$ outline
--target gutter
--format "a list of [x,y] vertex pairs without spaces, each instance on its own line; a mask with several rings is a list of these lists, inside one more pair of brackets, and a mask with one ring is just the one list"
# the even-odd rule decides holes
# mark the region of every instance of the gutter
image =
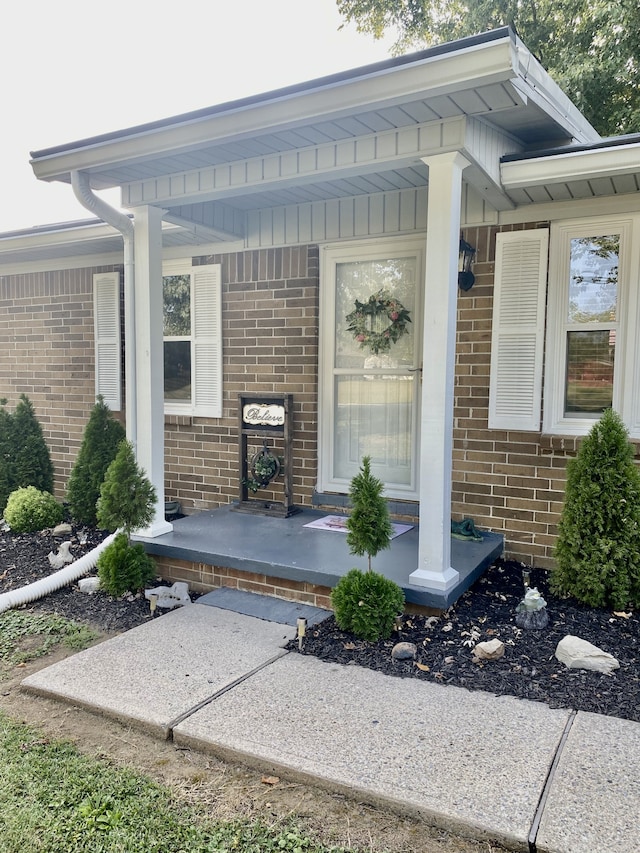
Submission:
[[122,233],[124,245],[125,359],[125,401],[126,431],[128,440],[137,448],[136,373],[135,313],[134,267],[134,226],[131,219],[95,195],[92,190],[88,173],[75,170],[70,173],[72,187],[77,200],[89,211]]

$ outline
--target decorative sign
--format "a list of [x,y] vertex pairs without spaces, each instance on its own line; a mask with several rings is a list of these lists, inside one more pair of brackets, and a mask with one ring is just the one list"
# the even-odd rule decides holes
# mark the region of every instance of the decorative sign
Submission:
[[242,416],[243,423],[253,426],[274,427],[282,427],[285,422],[285,408],[283,405],[252,402],[243,405]]

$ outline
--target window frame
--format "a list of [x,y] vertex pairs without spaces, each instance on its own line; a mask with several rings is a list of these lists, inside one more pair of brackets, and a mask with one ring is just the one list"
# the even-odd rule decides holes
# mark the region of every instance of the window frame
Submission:
[[583,218],[551,223],[547,309],[547,323],[544,392],[543,433],[573,436],[586,435],[601,415],[581,416],[565,415],[565,402],[567,359],[567,335],[576,325],[569,322],[567,312],[568,305],[571,240],[577,238],[620,234],[618,279],[616,345],[614,364],[613,407],[621,415],[632,437],[640,438],[640,419],[638,381],[640,377],[640,351],[638,345],[639,314],[638,281],[640,262],[638,243],[640,239],[640,216],[613,216]]

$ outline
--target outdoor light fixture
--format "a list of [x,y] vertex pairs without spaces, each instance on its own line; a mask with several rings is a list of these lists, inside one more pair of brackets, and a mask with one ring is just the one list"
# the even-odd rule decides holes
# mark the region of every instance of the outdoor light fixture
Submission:
[[304,638],[306,633],[307,620],[303,617],[297,617],[297,631],[298,645],[300,650],[302,649],[303,645]]
[[476,249],[469,244],[461,236],[459,246],[458,286],[461,290],[466,291],[470,290],[475,281],[475,277],[471,271],[471,266],[476,254]]

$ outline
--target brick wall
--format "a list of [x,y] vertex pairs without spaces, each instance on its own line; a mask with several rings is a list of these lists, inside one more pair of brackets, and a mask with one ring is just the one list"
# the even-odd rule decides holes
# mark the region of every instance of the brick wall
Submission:
[[[319,276],[317,247],[311,246],[202,257],[195,262],[222,264],[224,349],[224,412],[220,420],[172,416],[166,418],[166,498],[179,500],[187,511],[224,505],[238,498],[238,392],[291,392],[294,396],[293,451],[293,500],[299,505],[310,505],[317,474],[317,434],[318,304]],[[505,534],[507,556],[542,567],[552,566],[554,542],[564,495],[566,462],[577,450],[579,439],[525,432],[491,431],[487,429],[495,242],[496,228],[478,228],[465,231],[465,238],[478,249],[473,289],[459,294],[452,509],[454,520],[470,515],[478,525]],[[56,472],[56,495],[62,496],[94,398],[92,279],[94,269],[44,273],[0,278],[0,395],[8,398],[11,411],[23,391],[31,398],[52,454]],[[277,489],[259,493],[266,498],[282,499]]]
[[[223,358],[223,418],[218,420],[197,418],[167,417],[166,486],[168,499],[178,499],[185,509],[213,508],[238,498],[238,393],[293,393],[293,503],[309,506],[317,475],[317,398],[319,275],[317,246],[304,246],[201,257],[193,263],[222,264]],[[273,490],[260,490],[260,498],[283,501],[279,480]],[[270,438],[270,447],[281,457],[284,449]],[[249,442],[249,455],[260,448],[260,442]]]
[[55,470],[55,494],[62,499],[71,467],[77,455],[88,416],[95,401],[92,278],[95,272],[111,271],[119,267],[102,267],[90,270],[83,269],[36,273],[0,278],[0,396],[8,399],[7,409],[12,412],[22,393],[26,394],[33,404],[51,454]]

